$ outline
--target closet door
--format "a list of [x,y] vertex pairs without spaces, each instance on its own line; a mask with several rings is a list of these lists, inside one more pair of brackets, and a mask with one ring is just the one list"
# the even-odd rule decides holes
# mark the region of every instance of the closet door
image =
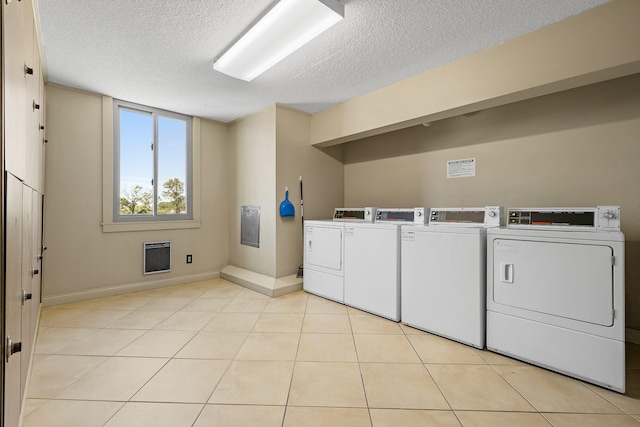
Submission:
[[[2,31],[3,49],[4,99],[4,123],[5,165],[6,169],[16,176],[24,179],[26,172],[26,143],[25,132],[27,124],[27,110],[33,106],[27,104],[27,99],[32,98],[28,88],[33,76],[28,70],[33,70],[33,64],[27,64],[27,59],[33,56],[32,42],[33,34],[32,29],[34,25],[28,25],[29,19],[27,1],[14,1],[7,3],[3,1]],[[26,23],[29,28],[24,28]]]
[[42,74],[41,65],[39,58],[39,48],[36,42],[35,28],[31,40],[32,44],[31,49],[31,54],[27,60],[28,62],[32,63],[33,74],[28,76],[27,81],[27,98],[26,127],[25,131],[26,141],[25,151],[26,161],[26,175],[24,178],[25,183],[37,191],[43,192],[44,188],[42,185],[42,172],[43,168],[42,157],[43,139],[40,127],[44,124],[43,115],[44,110],[43,93],[41,90]]
[[34,221],[33,212],[33,196],[34,190],[23,184],[22,189],[22,258],[21,288],[22,294],[22,310],[21,314],[22,320],[21,382],[21,396],[25,392],[31,352],[33,343],[33,329],[35,326],[32,315],[34,308],[32,283],[33,275],[33,225]]
[[22,397],[21,376],[22,354],[21,350],[22,338],[22,301],[23,297],[21,281],[22,277],[23,192],[23,183],[8,172],[6,175],[5,201],[6,211],[5,257],[6,261],[5,266],[6,271],[5,280],[5,342],[3,358],[5,364],[4,381],[4,426],[18,426]]
[[[43,203],[44,199],[42,194],[34,190],[31,192],[32,200],[32,219],[32,238],[31,261],[32,265],[31,278],[32,300],[33,309],[32,314],[33,329],[37,326],[37,322],[42,292],[42,268],[43,246]],[[34,329],[33,333],[35,338],[36,331]]]

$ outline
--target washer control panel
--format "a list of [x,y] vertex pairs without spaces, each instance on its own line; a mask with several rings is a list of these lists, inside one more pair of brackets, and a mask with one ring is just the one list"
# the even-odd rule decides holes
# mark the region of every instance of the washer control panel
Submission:
[[381,208],[377,210],[375,222],[403,222],[417,224],[425,224],[425,208]]
[[429,216],[429,225],[444,225],[498,227],[503,225],[503,207],[493,206],[469,208],[431,208]]

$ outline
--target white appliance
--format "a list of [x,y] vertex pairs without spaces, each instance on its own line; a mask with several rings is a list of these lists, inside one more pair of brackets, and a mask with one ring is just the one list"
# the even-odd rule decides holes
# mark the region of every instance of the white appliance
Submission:
[[378,209],[375,223],[353,223],[345,224],[344,250],[345,254],[344,289],[344,303],[350,306],[396,321],[400,321],[400,228],[402,224],[425,223],[425,208],[395,209]]
[[339,302],[344,304],[344,222],[368,221],[373,222],[376,208],[367,208],[335,208],[333,220],[305,220],[304,255],[304,270],[303,289],[310,293]]
[[503,207],[482,207],[478,208],[432,208],[429,217],[429,226],[403,227],[401,238],[401,302],[402,322],[413,327],[482,349],[485,344],[486,288],[486,227],[500,227],[503,222]]
[[619,230],[619,206],[604,206],[595,208],[547,208],[509,209],[507,228],[489,229],[487,240],[487,349],[497,352],[620,392],[625,392],[625,323],[624,236]]

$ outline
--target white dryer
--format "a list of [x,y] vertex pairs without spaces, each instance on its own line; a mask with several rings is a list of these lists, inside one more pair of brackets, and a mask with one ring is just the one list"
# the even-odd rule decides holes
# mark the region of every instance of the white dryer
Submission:
[[374,221],[375,208],[335,208],[333,220],[305,220],[304,253],[304,270],[303,289],[310,293],[339,302],[344,304],[344,222]]
[[401,300],[402,322],[413,327],[482,349],[485,343],[486,291],[486,228],[502,226],[503,216],[503,207],[483,207],[479,208],[432,208],[429,217],[429,226],[403,227],[401,238]]
[[345,237],[344,241],[345,257],[344,288],[344,304],[396,321],[400,321],[400,228],[402,224],[424,223],[425,219],[424,208],[395,209],[378,209],[375,223],[353,223],[345,224]]
[[624,236],[619,230],[619,206],[591,208],[541,208],[509,209],[507,228],[489,230],[487,240],[487,349],[494,351],[620,392],[625,392],[625,321]]

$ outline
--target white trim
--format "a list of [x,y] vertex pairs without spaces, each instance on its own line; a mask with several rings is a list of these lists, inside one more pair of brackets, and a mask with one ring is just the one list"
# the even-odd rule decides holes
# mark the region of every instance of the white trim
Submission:
[[141,291],[148,290],[206,280],[214,279],[220,277],[220,271],[212,272],[174,278],[136,283],[124,284],[94,289],[43,297],[42,305],[46,307],[111,296],[119,295]]
[[185,220],[183,221],[159,221],[137,222],[109,222],[101,223],[104,233],[119,232],[152,231],[157,230],[191,229],[201,227],[201,221],[191,220]]
[[191,164],[192,178],[192,220],[199,222],[200,218],[201,186],[201,166],[200,162],[201,156],[201,122],[199,117],[192,117],[192,154],[191,152],[192,160]]
[[[113,196],[113,222],[146,222],[145,217],[152,217],[147,221],[180,221],[193,219],[193,140],[193,117],[183,114],[134,103],[118,99],[113,99],[113,144],[114,152],[113,156],[114,176],[112,198]],[[150,156],[153,164],[151,180],[153,199],[153,214],[143,215],[123,215],[120,211],[120,197],[122,188],[120,187],[121,147],[120,123],[122,110],[150,119],[152,134]],[[161,202],[160,197],[162,185],[159,181],[159,153],[162,148],[159,134],[160,118],[183,122],[185,126],[185,169],[184,184],[186,192],[185,197],[186,213],[164,214],[159,214],[158,209]]]
[[39,13],[39,9],[38,0],[32,0],[32,4],[36,37],[37,44],[39,55],[39,60],[41,68],[41,72],[43,79],[44,83],[48,83],[48,71],[41,27],[41,22]]
[[106,96],[102,96],[102,125],[103,139],[102,143],[103,149],[103,180],[102,184],[103,188],[103,224],[113,222],[113,157],[113,98]]

